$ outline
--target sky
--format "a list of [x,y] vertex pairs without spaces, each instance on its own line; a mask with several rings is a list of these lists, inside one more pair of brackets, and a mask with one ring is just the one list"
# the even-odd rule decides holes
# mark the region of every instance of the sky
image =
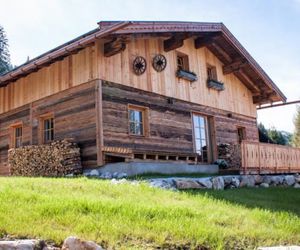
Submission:
[[[9,42],[12,65],[18,65],[24,63],[28,57],[32,58],[82,34],[97,27],[97,22],[101,20],[159,20],[213,22],[223,22],[273,80],[286,96],[288,101],[300,99],[300,0],[150,0],[126,0],[40,0],[0,0],[1,11],[0,16],[0,23],[6,31]],[[263,123],[267,127],[275,127],[280,130],[294,132],[293,118],[296,111],[295,105],[291,105],[258,111],[258,121]]]

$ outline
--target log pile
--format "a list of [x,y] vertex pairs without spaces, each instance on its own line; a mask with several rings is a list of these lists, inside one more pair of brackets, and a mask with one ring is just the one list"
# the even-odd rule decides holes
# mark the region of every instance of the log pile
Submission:
[[218,159],[221,159],[226,161],[228,165],[228,168],[233,168],[237,169],[241,167],[241,148],[239,144],[218,144]]
[[10,167],[10,171],[12,175],[19,176],[46,176],[53,177],[64,176],[70,174],[78,174],[82,173],[82,169],[80,155],[80,150],[77,144],[71,139],[62,139],[64,140],[54,141],[50,144],[25,146],[18,148],[10,149],[8,153],[8,162]]

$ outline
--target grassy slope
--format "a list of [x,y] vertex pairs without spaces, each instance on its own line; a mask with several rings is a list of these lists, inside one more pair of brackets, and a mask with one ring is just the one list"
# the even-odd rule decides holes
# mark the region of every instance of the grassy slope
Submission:
[[167,243],[179,246],[186,245],[193,247],[197,245],[204,245],[216,249],[233,249],[234,245],[238,249],[252,249],[258,245],[291,244],[300,244],[300,190],[292,189],[247,189],[220,191],[198,192],[174,192],[151,188],[146,185],[134,186],[129,184],[113,185],[107,181],[91,180],[84,178],[75,179],[17,178],[0,178],[0,234],[12,234],[27,237],[39,237],[53,240],[59,244],[66,236],[74,235],[110,246],[137,247],[143,248],[157,246],[162,246]]

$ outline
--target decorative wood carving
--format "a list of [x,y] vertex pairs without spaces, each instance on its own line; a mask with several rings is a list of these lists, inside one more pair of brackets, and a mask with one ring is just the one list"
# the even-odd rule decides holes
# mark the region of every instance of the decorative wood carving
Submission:
[[107,57],[109,57],[121,52],[125,50],[126,48],[126,44],[124,40],[125,39],[114,39],[113,41],[105,43],[104,46],[104,55]]
[[178,48],[182,46],[183,46],[185,37],[178,35],[179,36],[174,36],[166,40],[164,40],[164,51],[167,52]]

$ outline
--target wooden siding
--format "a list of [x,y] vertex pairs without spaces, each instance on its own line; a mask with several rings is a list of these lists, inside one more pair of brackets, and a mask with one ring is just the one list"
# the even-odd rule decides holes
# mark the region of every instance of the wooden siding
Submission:
[[[168,52],[163,52],[163,39],[145,39],[137,38],[130,41],[124,51],[111,57],[104,57],[103,53],[100,49],[104,46],[99,42],[99,62],[98,66],[99,78],[109,81],[119,83],[133,87],[195,103],[225,110],[253,117],[256,117],[256,107],[253,103],[251,92],[232,74],[223,75],[222,64],[207,48],[195,49],[193,39],[188,39],[184,41],[184,45],[176,50],[172,50]],[[175,74],[177,65],[176,55],[177,51],[187,54],[189,58],[189,69],[198,75],[198,81],[191,83],[182,79],[177,78]],[[206,64],[216,66],[218,79],[225,84],[225,90],[219,92],[215,90],[207,88],[206,81],[207,79]],[[139,76],[135,75],[132,71],[132,62],[136,56],[142,56],[146,58],[147,64],[147,68],[145,73]],[[152,58],[159,53],[163,54],[167,60],[167,65],[165,70],[160,73],[156,72],[152,66]]]
[[95,47],[91,46],[84,49],[73,55],[71,55],[65,58],[26,76],[12,83],[5,87],[0,88],[0,114],[24,105],[67,89],[89,81],[96,78],[96,66],[94,52]]
[[[213,143],[238,143],[237,127],[245,127],[246,131],[246,138],[249,140],[258,141],[258,134],[256,124],[256,119],[239,115],[234,115],[229,118],[227,112],[201,105],[192,104],[175,98],[172,105],[168,103],[168,98],[164,96],[122,85],[109,82],[104,82],[102,88],[103,110],[103,128],[104,146],[109,147],[118,147],[149,151],[162,151],[188,153],[194,152],[193,145],[193,137],[191,117],[192,112],[196,112],[205,115],[209,118]],[[141,106],[148,108],[149,132],[149,136],[131,136],[128,132],[128,104]]]
[[[98,41],[95,45],[85,48],[78,52],[26,76],[4,87],[0,88],[0,114],[14,109],[67,89],[87,82],[93,79],[99,78],[163,95],[172,97],[187,101],[252,117],[256,117],[256,108],[252,100],[252,94],[233,74],[223,75],[222,68],[222,64],[207,48],[195,49],[193,39],[188,39],[184,41],[184,45],[176,50],[164,52],[163,47],[163,40],[158,38],[132,38],[128,43],[126,49],[122,52],[110,57],[103,56],[103,41]],[[177,51],[185,53],[189,56],[189,60],[190,70],[195,72],[198,77],[198,81],[191,83],[183,79],[179,79],[175,76],[176,68],[176,55]],[[207,76],[206,69],[207,64],[216,66],[218,78],[225,84],[225,90],[219,92],[215,90],[207,88],[206,83]],[[132,63],[134,58],[139,55],[145,57],[147,61],[147,68],[145,73],[140,76],[135,75],[132,70]],[[159,73],[154,70],[152,66],[152,58],[159,53],[165,55],[167,59],[167,65],[165,70]]]
[[36,144],[42,143],[41,138],[41,116],[51,113],[54,117],[54,139],[74,138],[81,150],[82,161],[83,167],[93,167],[97,165],[96,125],[95,92],[96,94],[95,80],[94,81],[78,86],[72,88],[50,96],[17,109],[0,115],[0,175],[9,173],[7,162],[7,151],[10,146],[10,133],[9,129],[12,124],[19,122],[23,122],[23,145]]
[[300,172],[300,149],[291,147],[272,144],[268,144],[264,143],[243,141],[241,149],[242,155],[242,173],[273,173],[296,173]]

